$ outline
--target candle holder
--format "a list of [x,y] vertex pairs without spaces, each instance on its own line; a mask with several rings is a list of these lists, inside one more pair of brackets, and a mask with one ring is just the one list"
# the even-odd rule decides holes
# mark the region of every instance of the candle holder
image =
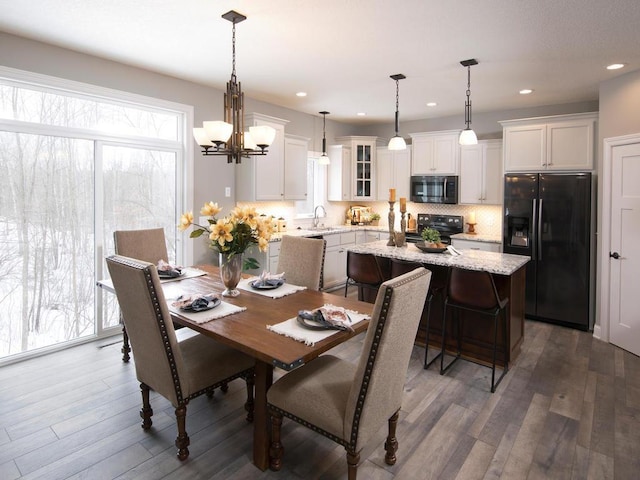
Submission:
[[394,232],[395,216],[394,207],[395,201],[390,200],[389,203],[390,210],[388,215],[389,229],[389,238],[387,246],[395,246],[395,236]]
[[471,235],[476,235],[475,228],[476,223],[467,223],[468,227],[468,231],[467,233]]
[[[406,238],[406,226],[407,226],[405,217],[406,215],[407,214],[403,211],[401,211],[401,218],[400,225],[402,236],[402,238]],[[402,244],[404,245],[405,242],[403,240]],[[397,246],[401,246],[403,245],[399,245]]]

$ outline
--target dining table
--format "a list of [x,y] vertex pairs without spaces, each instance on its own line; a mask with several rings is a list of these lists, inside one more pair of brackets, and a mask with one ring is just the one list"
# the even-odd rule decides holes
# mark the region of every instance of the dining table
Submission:
[[[272,383],[275,368],[290,371],[313,360],[321,354],[363,332],[367,329],[374,305],[332,293],[299,288],[294,292],[278,298],[272,298],[259,291],[244,288],[237,297],[221,297],[224,302],[243,309],[232,314],[200,323],[194,321],[176,309],[171,309],[172,320],[176,324],[187,327],[255,358],[255,390],[253,430],[253,462],[260,470],[267,470],[269,462],[270,424],[267,403],[267,392]],[[331,305],[355,312],[366,318],[353,325],[353,330],[332,330],[326,338],[309,344],[275,332],[268,328],[296,318],[300,310],[315,310],[324,305]],[[167,300],[182,294],[212,292],[221,293],[225,288],[220,278],[218,266],[199,265],[192,268],[202,273],[163,283],[163,290]],[[101,288],[114,292],[109,280],[97,282]]]

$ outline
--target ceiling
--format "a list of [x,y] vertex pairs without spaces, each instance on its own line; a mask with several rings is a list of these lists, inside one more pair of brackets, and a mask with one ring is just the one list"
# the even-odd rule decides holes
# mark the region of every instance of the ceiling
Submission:
[[[400,121],[463,115],[467,74],[459,61],[475,57],[480,64],[471,68],[471,95],[474,112],[490,111],[597,100],[599,83],[640,68],[640,5],[637,0],[279,0],[260,1],[238,0],[0,0],[0,27],[3,31],[210,86],[223,90],[231,74],[231,23],[220,16],[233,8],[249,18],[236,26],[236,71],[246,96],[310,114],[325,110],[332,112],[328,119],[358,124],[394,121],[396,86],[390,75],[402,72],[408,78],[400,81]],[[613,63],[626,63],[622,70],[608,71],[604,66]],[[530,96],[517,94],[523,87],[535,90]],[[303,99],[294,95],[301,90],[308,93]],[[436,107],[425,106],[430,101],[438,102]],[[366,117],[357,117],[356,112],[366,112]]]

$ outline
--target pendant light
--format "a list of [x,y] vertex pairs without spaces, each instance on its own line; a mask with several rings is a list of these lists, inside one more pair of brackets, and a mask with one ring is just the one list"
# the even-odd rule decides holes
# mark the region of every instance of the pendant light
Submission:
[[326,124],[326,115],[331,112],[325,111],[321,111],[320,114],[323,115],[323,130],[322,149],[322,153],[318,161],[318,165],[330,165],[330,160],[326,152],[326,134],[325,130]]
[[389,150],[405,150],[407,147],[404,138],[399,135],[399,80],[407,78],[404,74],[396,74],[389,77],[396,81],[396,100],[395,123],[395,134],[389,142],[388,147]]
[[470,88],[470,66],[479,64],[476,59],[468,59],[460,62],[462,66],[467,67],[468,75],[468,80],[466,93],[465,114],[465,128],[461,133],[459,137],[459,145],[476,145],[478,142],[476,134],[471,128],[471,111]]

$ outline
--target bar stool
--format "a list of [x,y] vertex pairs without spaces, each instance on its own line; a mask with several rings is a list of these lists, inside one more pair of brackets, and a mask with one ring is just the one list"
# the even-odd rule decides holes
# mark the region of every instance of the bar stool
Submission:
[[[431,285],[425,302],[427,308],[426,325],[424,369],[426,369],[436,360],[442,355],[442,350],[434,357],[430,360],[428,360],[429,337],[430,315],[432,301],[435,295],[441,295],[442,287]],[[424,265],[416,262],[412,262],[395,259],[391,259],[391,278],[401,275]]]
[[379,287],[384,281],[383,275],[375,255],[348,251],[347,254],[347,280],[345,284],[345,297],[347,296],[349,286],[353,285],[358,287],[358,300],[370,303],[375,303]]
[[[459,309],[471,311],[494,317],[494,332],[492,361],[491,392],[494,393],[496,388],[504,377],[508,370],[508,363],[505,354],[505,363],[502,373],[496,383],[495,377],[497,342],[500,315],[504,310],[509,300],[508,298],[501,299],[499,295],[492,275],[485,271],[474,271],[451,267],[448,274],[446,295],[444,303],[442,334],[442,352],[445,352],[446,326],[446,314],[448,308],[453,308],[454,325],[456,329],[455,335],[457,340],[457,351],[454,359],[445,367],[443,354],[441,358],[440,375],[444,374],[460,357],[461,349],[461,338],[462,332],[460,326]],[[507,321],[504,317],[503,326],[503,338],[506,345],[507,340]]]

